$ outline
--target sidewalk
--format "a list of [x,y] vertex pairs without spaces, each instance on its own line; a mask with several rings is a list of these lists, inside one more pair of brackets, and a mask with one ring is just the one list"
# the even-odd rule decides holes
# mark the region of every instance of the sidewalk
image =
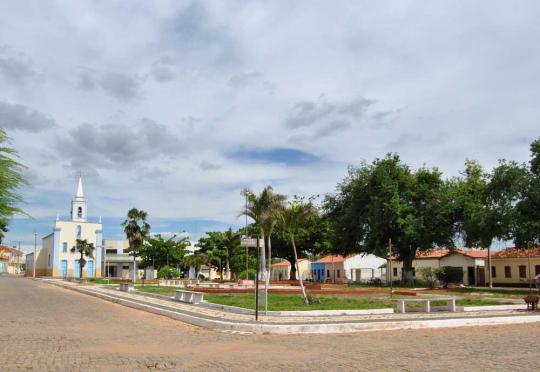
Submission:
[[515,310],[478,311],[450,313],[446,312],[360,315],[302,316],[284,316],[274,315],[264,316],[264,312],[260,313],[259,322],[254,321],[254,315],[227,311],[207,306],[192,305],[175,301],[166,297],[151,296],[135,292],[121,292],[116,289],[96,286],[87,286],[61,281],[45,280],[43,281],[126,306],[169,317],[202,327],[226,331],[254,333],[341,333],[365,331],[452,327],[519,323],[540,322],[540,313]]

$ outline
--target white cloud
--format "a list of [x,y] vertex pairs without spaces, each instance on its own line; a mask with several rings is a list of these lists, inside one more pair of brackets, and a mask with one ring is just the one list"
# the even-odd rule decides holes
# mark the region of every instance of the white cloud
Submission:
[[[528,143],[538,136],[540,85],[537,69],[540,64],[538,1],[521,1],[518,5],[505,2],[459,3],[452,1],[422,2],[369,2],[341,1],[299,1],[288,3],[255,1],[251,2],[104,2],[36,3],[37,10],[29,13],[25,2],[9,1],[0,3],[0,101],[9,104],[8,111],[26,119],[24,133],[7,127],[24,161],[33,172],[34,188],[28,191],[30,213],[50,216],[69,205],[57,205],[64,196],[73,193],[75,173],[80,169],[92,176],[87,185],[91,214],[121,216],[131,206],[146,208],[152,216],[235,220],[243,200],[238,191],[247,185],[257,189],[269,183],[286,194],[323,194],[331,191],[346,172],[346,167],[397,150],[412,166],[435,165],[453,175],[467,158],[476,158],[489,167],[502,157],[523,161],[528,158]],[[290,166],[275,162],[239,162],[227,156],[241,149],[288,149],[316,156],[321,161]]]

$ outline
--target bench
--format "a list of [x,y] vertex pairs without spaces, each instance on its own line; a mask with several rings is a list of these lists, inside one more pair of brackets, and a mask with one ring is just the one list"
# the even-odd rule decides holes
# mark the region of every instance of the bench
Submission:
[[456,312],[455,298],[435,298],[431,299],[394,299],[397,303],[397,313],[406,313],[406,303],[422,303],[422,311],[427,313],[431,312],[431,302],[443,301],[447,301],[447,308],[449,312]]
[[134,286],[130,283],[120,283],[120,291],[129,292],[134,290]]
[[203,301],[203,299],[204,293],[200,292],[195,292],[180,290],[176,290],[175,293],[175,300],[177,301],[189,303],[194,304],[198,304]]

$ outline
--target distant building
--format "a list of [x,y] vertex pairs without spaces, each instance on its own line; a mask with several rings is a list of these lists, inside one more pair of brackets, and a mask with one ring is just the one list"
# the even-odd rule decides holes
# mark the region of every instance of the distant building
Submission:
[[[83,270],[82,277],[101,277],[102,273],[102,222],[88,222],[87,217],[87,204],[83,190],[82,178],[79,179],[76,195],[71,204],[71,220],[63,221],[58,218],[54,223],[53,232],[42,239],[42,249],[36,252],[35,262],[36,266],[35,272],[37,276],[68,277],[79,277],[80,273],[79,259],[81,255],[76,252],[72,253],[71,248],[75,246],[77,239],[85,239],[95,247],[92,257],[85,257],[86,264]],[[27,265],[26,276],[32,276],[34,259],[33,252],[25,256]]]
[[[487,251],[479,249],[439,249],[423,251],[417,251],[415,258],[412,263],[413,269],[413,278],[416,280],[423,280],[419,270],[424,267],[439,268],[444,266],[459,267],[463,270],[463,284],[468,285],[476,285],[483,286],[487,279],[485,276],[485,269],[487,258]],[[390,273],[392,281],[401,281],[403,277],[403,263],[392,258],[389,267],[391,271]]]
[[371,254],[356,254],[344,257],[340,255],[331,255],[322,258],[311,265],[311,276],[314,281],[327,281],[339,283],[350,282],[366,282],[377,279],[385,282],[386,272],[384,267],[386,260]]
[[4,245],[0,245],[0,273],[8,273],[13,275],[17,275],[22,272],[21,267],[25,262],[22,251]]
[[[275,281],[286,280],[290,279],[291,268],[291,264],[287,259],[282,261],[271,265],[271,280]],[[299,273],[297,271],[297,279],[301,277],[304,281],[305,280],[311,279],[311,262],[306,259],[298,259],[298,263]]]
[[506,248],[501,251],[494,253],[491,260],[491,270],[492,280],[495,286],[528,286],[530,280],[540,273],[540,246],[528,249],[524,248]]

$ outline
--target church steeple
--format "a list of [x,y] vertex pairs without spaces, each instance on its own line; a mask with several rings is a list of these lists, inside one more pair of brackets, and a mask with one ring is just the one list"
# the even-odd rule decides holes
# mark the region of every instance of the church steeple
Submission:
[[82,174],[79,178],[77,190],[74,201],[72,199],[72,204],[71,215],[72,221],[81,222],[87,222],[87,209],[86,200],[84,196],[82,178]]

